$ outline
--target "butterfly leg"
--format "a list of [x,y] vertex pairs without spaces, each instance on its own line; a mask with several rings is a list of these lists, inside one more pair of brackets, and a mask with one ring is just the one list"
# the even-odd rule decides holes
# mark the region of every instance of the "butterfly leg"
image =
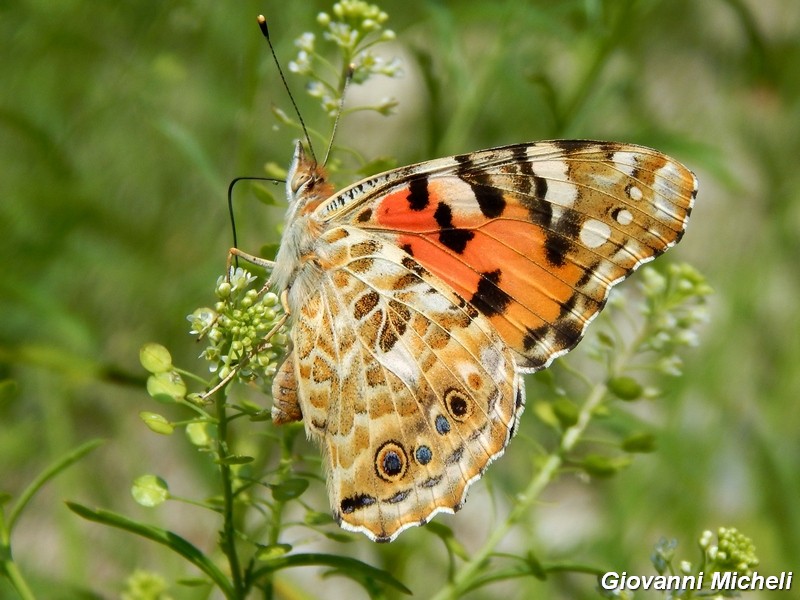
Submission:
[[[237,257],[249,263],[263,268],[270,271],[274,268],[275,262],[245,252],[235,247],[229,249],[226,265],[226,276],[229,277],[232,270],[232,263]],[[271,285],[271,281],[269,277],[258,293],[259,297],[267,291]]]
[[245,252],[237,248],[230,248],[227,262],[228,268],[230,268],[233,257],[238,257],[249,263],[271,270],[275,265],[274,261],[268,260]]

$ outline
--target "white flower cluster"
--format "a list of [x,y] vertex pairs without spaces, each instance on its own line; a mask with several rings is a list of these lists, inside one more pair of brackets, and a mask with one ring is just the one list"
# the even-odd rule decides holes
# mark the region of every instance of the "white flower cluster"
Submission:
[[[376,74],[394,78],[403,74],[400,60],[396,57],[389,59],[377,55],[371,50],[375,44],[395,39],[395,33],[389,29],[384,29],[384,24],[388,19],[388,15],[377,7],[361,0],[343,0],[333,5],[332,14],[321,12],[316,20],[324,29],[322,37],[325,41],[333,43],[338,49],[344,67],[340,70],[317,51],[317,36],[309,32],[304,33],[294,41],[299,53],[289,64],[289,71],[312,79],[306,90],[312,96],[319,99],[324,111],[334,117],[340,104],[347,72],[352,68],[352,82],[363,83]],[[377,106],[363,107],[388,115],[398,104],[394,98],[385,98]]]

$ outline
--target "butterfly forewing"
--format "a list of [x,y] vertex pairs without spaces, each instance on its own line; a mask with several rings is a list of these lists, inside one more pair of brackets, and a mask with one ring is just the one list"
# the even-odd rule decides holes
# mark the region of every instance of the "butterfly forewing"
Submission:
[[[559,141],[503,147],[399,169],[356,186],[377,192],[340,205],[329,216],[381,234],[426,267],[487,317],[515,353],[520,370],[537,370],[576,345],[588,324],[601,309],[611,287],[643,263],[653,259],[681,239],[696,191],[696,179],[686,168],[662,154],[640,146],[588,141]],[[319,209],[324,212],[336,204],[336,200]]]

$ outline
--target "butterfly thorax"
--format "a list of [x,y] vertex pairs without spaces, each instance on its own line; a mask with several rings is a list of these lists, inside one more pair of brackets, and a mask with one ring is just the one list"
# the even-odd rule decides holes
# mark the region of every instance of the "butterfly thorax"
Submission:
[[288,204],[285,226],[272,275],[272,281],[279,291],[289,290],[290,310],[292,310],[317,287],[325,266],[320,263],[318,251],[319,247],[319,237],[327,226],[314,215],[314,210],[333,193],[333,187],[327,182],[324,170],[314,161],[307,158],[300,142],[297,142],[293,160],[287,175],[286,185]]

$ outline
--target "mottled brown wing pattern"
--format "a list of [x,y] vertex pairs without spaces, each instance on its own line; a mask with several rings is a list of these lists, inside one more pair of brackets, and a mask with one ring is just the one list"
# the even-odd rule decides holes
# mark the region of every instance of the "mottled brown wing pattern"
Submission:
[[325,451],[329,474],[329,492],[335,516],[346,529],[363,532],[375,540],[388,541],[409,526],[422,524],[439,511],[452,512],[462,505],[467,489],[491,461],[503,452],[522,408],[522,383],[515,371],[513,355],[485,317],[449,289],[405,252],[353,227],[331,229],[321,236],[316,254],[325,269],[319,285],[294,315],[293,351],[274,382],[275,410],[279,418],[301,412],[309,435],[319,440]]
[[422,264],[483,313],[513,350],[520,371],[537,371],[578,343],[591,319],[601,310],[612,286],[680,240],[689,218],[697,188],[696,179],[689,170],[663,154],[644,147],[609,142],[559,141],[502,147],[406,167],[344,190],[317,212],[334,221],[345,221],[384,236]]

